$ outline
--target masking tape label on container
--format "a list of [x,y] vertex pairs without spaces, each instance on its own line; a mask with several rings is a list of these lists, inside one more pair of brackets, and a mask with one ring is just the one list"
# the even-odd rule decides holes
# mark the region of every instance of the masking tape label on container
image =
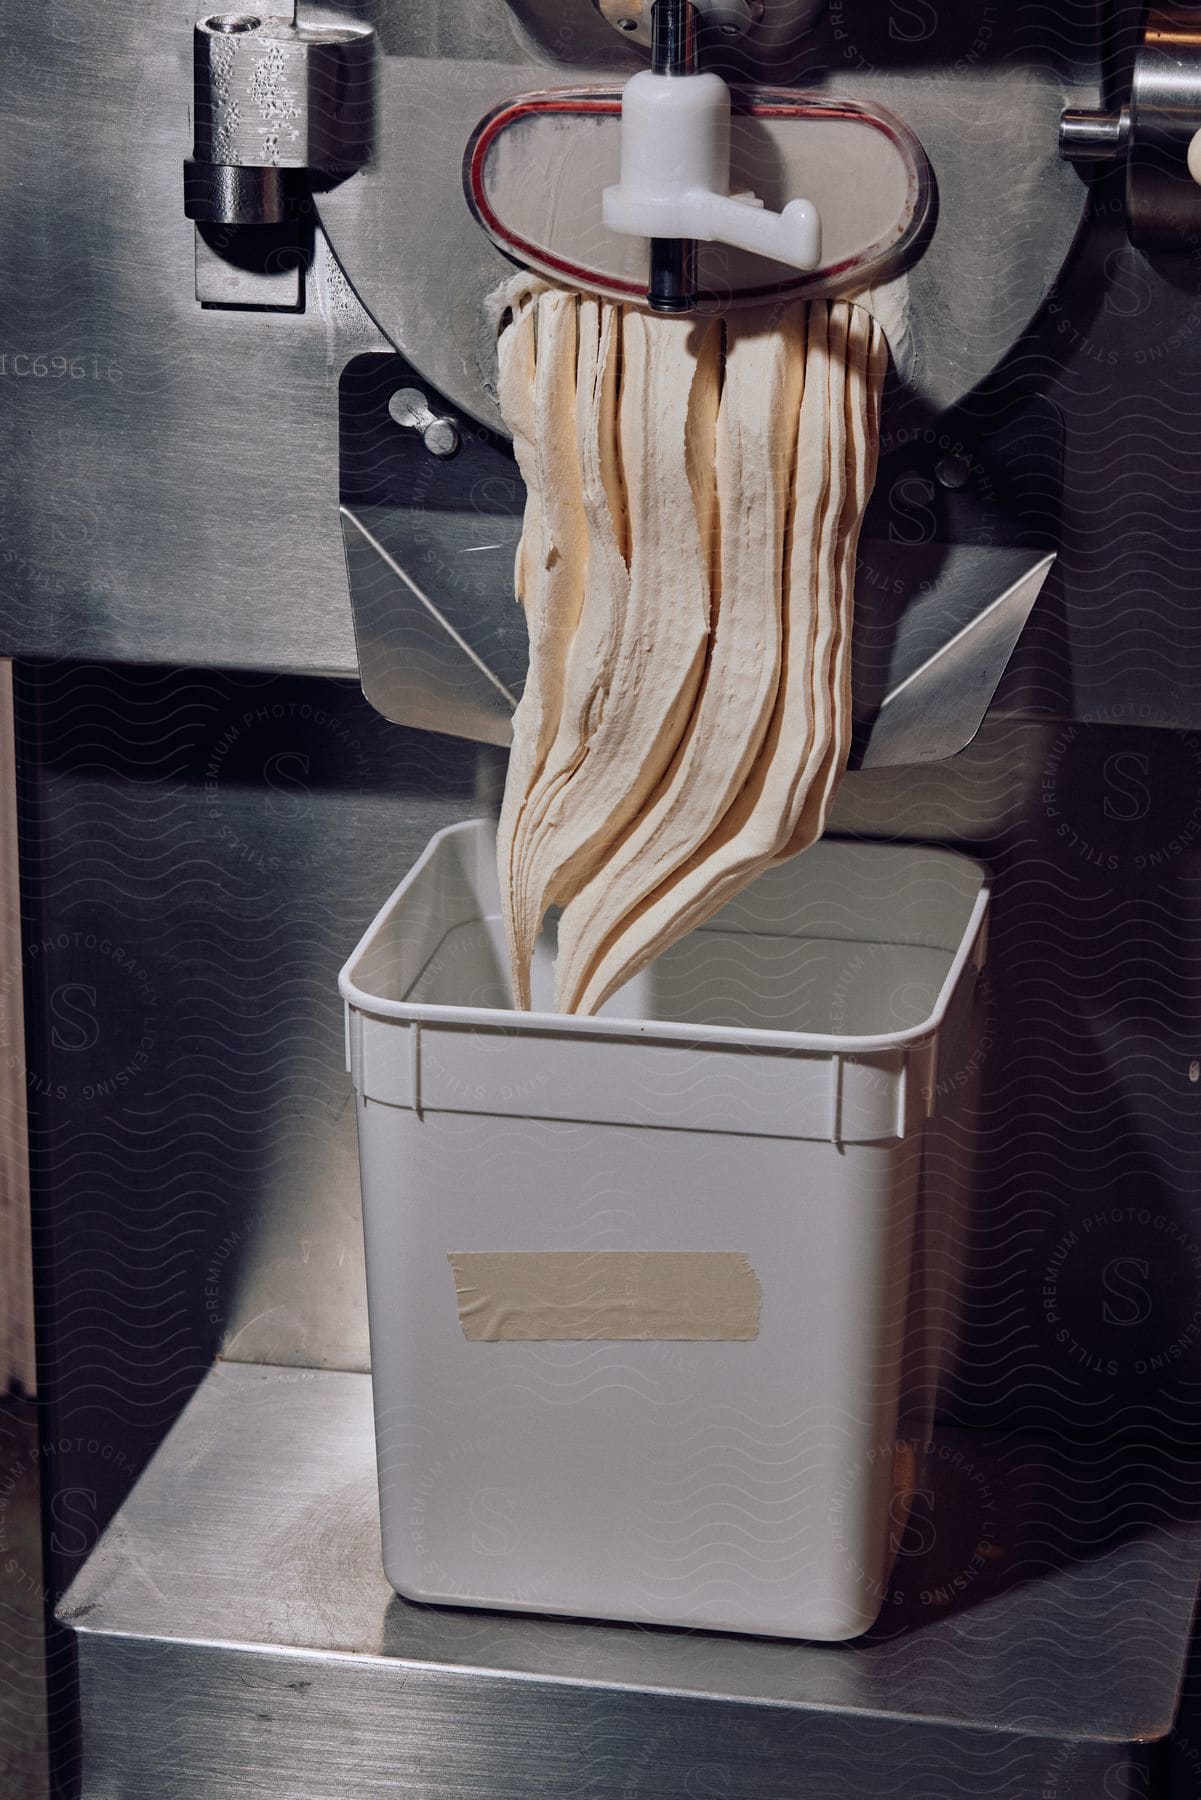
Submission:
[[459,1318],[464,1337],[473,1342],[520,1341],[748,1341],[758,1337],[762,1294],[759,1279],[745,1254],[724,1252],[531,1252],[475,1254],[447,1254],[454,1276]]

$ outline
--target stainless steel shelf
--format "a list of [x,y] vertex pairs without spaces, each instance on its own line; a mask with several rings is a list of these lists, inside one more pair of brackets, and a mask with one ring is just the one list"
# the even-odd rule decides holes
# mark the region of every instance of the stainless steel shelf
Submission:
[[961,1434],[940,1439],[921,1483],[931,1489],[924,1538],[901,1555],[879,1627],[855,1644],[825,1646],[421,1606],[394,1596],[379,1566],[370,1380],[365,1375],[221,1364],[201,1388],[105,1535],[59,1609],[78,1640],[85,1800],[333,1800],[410,1796],[464,1800],[633,1800],[835,1800],[906,1800],[969,1791],[988,1800],[1094,1800],[1146,1743],[1167,1734],[1175,1715],[1201,1561],[1197,1483],[1158,1460],[1149,1442],[1078,1454],[1072,1463],[1046,1444]]

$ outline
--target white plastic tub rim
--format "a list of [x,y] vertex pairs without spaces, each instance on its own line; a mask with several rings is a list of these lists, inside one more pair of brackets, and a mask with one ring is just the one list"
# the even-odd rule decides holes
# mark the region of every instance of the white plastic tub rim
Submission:
[[[942,930],[910,926],[900,915],[895,923],[905,936],[855,936],[852,931],[827,932],[851,943],[890,943],[951,952],[951,963],[928,1019],[902,1030],[856,1036],[822,1031],[779,1031],[630,1017],[576,1017],[573,1013],[517,1012],[510,1006],[469,1006],[389,997],[381,988],[400,986],[407,995],[451,928],[499,916],[494,827],[485,819],[470,819],[437,832],[361,938],[339,975],[339,994],[359,1012],[404,1024],[437,1022],[512,1033],[548,1033],[556,1038],[591,1037],[683,1044],[721,1044],[732,1049],[787,1049],[868,1056],[924,1045],[939,1029],[967,967],[983,968],[990,890],[984,867],[957,852],[903,844],[824,839],[800,857],[769,871],[702,928],[706,932],[736,923],[750,900],[785,875],[800,890],[822,859],[821,883],[826,891],[853,874],[853,864],[893,853],[940,870],[950,902]],[[448,851],[454,851],[458,872],[476,901],[471,910],[436,922],[414,914],[414,900]],[[777,931],[778,936],[798,936],[798,932]]]
[[[349,1008],[380,1021],[472,1027],[475,1031],[550,1036],[557,1040],[595,1039],[794,1052],[855,1058],[921,1050],[935,1040],[967,971],[984,967],[990,889],[984,866],[958,853],[925,847],[825,838],[802,856],[771,869],[700,931],[734,927],[767,897],[793,889],[804,902],[819,882],[823,894],[837,893],[840,911],[854,905],[856,867],[890,854],[937,869],[946,889],[946,913],[941,921],[910,919],[900,903],[890,929],[905,934],[879,939],[879,918],[863,920],[866,936],[854,935],[855,912],[843,911],[844,930],[826,933],[858,946],[884,942],[950,952],[951,962],[928,1017],[911,1027],[868,1035],[786,1031],[603,1015],[586,1017],[544,1011],[412,1001],[405,998],[452,928],[499,917],[494,824],[481,818],[438,831],[366,931],[339,974],[339,992]],[[451,856],[457,881],[440,879]],[[775,936],[800,935],[776,928]],[[401,990],[398,998],[380,990]]]

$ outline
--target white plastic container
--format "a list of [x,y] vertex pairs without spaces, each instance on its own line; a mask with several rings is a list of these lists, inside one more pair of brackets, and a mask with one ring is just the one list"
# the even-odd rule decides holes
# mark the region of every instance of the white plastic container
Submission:
[[[988,889],[979,865],[939,849],[828,841],[772,871],[613,998],[596,1020],[510,1011],[491,826],[474,821],[439,833],[382,911],[342,971],[350,1065],[357,1094],[385,1569],[396,1590],[416,1600],[823,1639],[851,1638],[873,1623],[884,1597],[906,1495],[895,1479],[897,1436],[927,1431],[947,1337],[967,1175],[956,1156],[978,1056],[974,997],[984,952]],[[449,1257],[503,1256],[502,1275],[559,1280],[564,1252],[585,1253],[584,1278],[521,1340],[473,1339]],[[587,1309],[619,1269],[626,1285],[614,1300],[626,1335],[561,1339],[562,1318],[614,1317]],[[631,1265],[668,1280],[670,1316],[644,1310]],[[542,943],[535,973],[535,1003],[549,1004],[552,942]],[[757,1321],[746,1312],[746,1268],[725,1288],[745,1256],[760,1293]],[[531,1330],[501,1294],[496,1329]],[[920,1174],[942,1132],[937,1191]]]

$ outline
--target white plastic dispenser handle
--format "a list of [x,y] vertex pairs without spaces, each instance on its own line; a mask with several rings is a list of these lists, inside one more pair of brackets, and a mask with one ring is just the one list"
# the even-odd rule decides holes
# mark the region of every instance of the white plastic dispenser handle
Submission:
[[730,195],[730,90],[722,78],[713,72],[675,76],[645,70],[635,74],[623,89],[620,184],[604,190],[602,218],[608,230],[649,238],[681,238],[720,242],[806,270],[821,266],[822,228],[818,209],[806,199],[792,200],[781,213],[770,212],[751,194]]

